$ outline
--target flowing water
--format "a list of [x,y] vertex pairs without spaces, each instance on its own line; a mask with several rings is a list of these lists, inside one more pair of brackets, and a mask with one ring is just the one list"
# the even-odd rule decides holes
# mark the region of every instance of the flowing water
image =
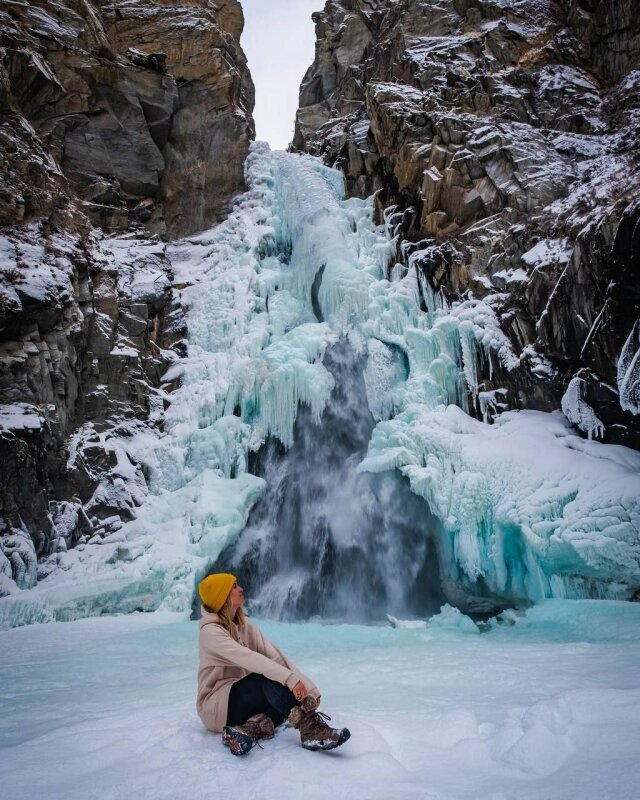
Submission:
[[270,440],[257,457],[254,469],[267,480],[267,491],[250,516],[249,524],[236,545],[224,553],[213,570],[233,569],[251,599],[251,609],[261,615],[288,619],[318,615],[336,619],[383,619],[385,612],[397,615],[426,615],[438,610],[444,599],[440,586],[435,540],[431,534],[437,523],[424,500],[411,492],[407,481],[393,471],[373,475],[356,471],[365,454],[376,422],[368,407],[364,375],[365,359],[356,353],[345,338],[328,350],[324,362],[336,383],[320,422],[316,422],[307,408],[300,411],[295,424],[293,446],[285,451],[277,441]]

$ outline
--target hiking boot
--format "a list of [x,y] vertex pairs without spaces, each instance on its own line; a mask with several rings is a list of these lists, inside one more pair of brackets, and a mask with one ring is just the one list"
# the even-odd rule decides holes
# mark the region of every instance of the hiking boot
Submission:
[[300,705],[293,708],[288,718],[293,727],[299,730],[302,748],[312,750],[331,750],[341,745],[350,738],[350,732],[347,728],[335,729],[327,725],[326,721],[331,719],[327,714],[317,711],[318,700],[311,696],[307,696]]
[[265,714],[261,713],[250,717],[243,725],[233,726],[226,726],[223,730],[222,740],[224,745],[230,748],[231,752],[235,755],[243,755],[249,752],[255,743],[262,739],[269,739],[274,737],[274,725],[272,719]]

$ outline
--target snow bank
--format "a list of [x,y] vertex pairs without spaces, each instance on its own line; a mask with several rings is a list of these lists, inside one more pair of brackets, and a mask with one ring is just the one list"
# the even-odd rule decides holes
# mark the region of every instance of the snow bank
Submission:
[[39,430],[44,426],[45,421],[41,411],[34,406],[26,403],[16,403],[0,405],[0,430],[17,430],[21,431],[34,430]]

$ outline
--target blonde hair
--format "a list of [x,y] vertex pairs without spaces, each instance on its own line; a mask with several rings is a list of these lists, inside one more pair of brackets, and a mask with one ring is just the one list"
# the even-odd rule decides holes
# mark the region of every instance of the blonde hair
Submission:
[[219,623],[235,640],[239,640],[239,633],[238,629],[244,626],[245,622],[245,614],[240,606],[232,620],[229,613],[229,606],[227,601],[224,605],[217,613],[205,604],[202,606],[210,613],[216,613],[219,619]]

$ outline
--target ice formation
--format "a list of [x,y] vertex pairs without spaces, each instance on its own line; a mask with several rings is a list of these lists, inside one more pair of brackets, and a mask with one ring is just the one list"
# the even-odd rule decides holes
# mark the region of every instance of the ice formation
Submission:
[[621,408],[634,414],[640,413],[640,319],[632,329],[619,357],[617,373],[617,379]]
[[[335,384],[323,361],[327,349],[346,337],[354,351],[367,359],[364,375],[369,409],[377,422],[360,472],[378,473],[398,469],[441,522],[440,561],[446,579],[470,591],[515,600],[535,600],[547,597],[626,597],[640,585],[640,455],[623,448],[582,441],[559,414],[505,413],[491,426],[467,416],[469,397],[481,415],[495,398],[480,397],[475,367],[478,356],[500,361],[507,371],[519,364],[488,302],[472,298],[449,306],[430,289],[413,266],[394,270],[388,230],[372,222],[372,200],[343,200],[342,175],[312,158],[272,152],[258,143],[246,163],[249,191],[238,200],[227,221],[210,231],[172,246],[170,255],[189,325],[189,357],[177,362],[166,379],[181,378],[181,386],[169,399],[163,435],[155,439],[144,431],[111,443],[115,453],[129,449],[145,462],[150,490],[135,519],[105,538],[56,554],[51,571],[30,591],[15,590],[0,601],[0,625],[137,609],[185,610],[191,604],[196,580],[243,531],[252,507],[265,490],[264,480],[248,473],[248,458],[271,437],[290,448],[299,405],[307,405],[314,420],[320,420]],[[621,355],[622,385],[634,388],[634,339]],[[141,476],[128,475],[122,458],[122,491],[131,491]],[[155,276],[140,275],[141,293]]]
[[639,486],[640,454],[621,447],[586,441],[575,435],[560,413],[505,412],[491,427],[468,416],[455,406],[433,411],[415,404],[393,420],[377,425],[367,456],[359,469],[377,471],[396,467],[409,477],[413,490],[424,497],[443,524],[441,547],[451,583],[463,587],[488,586],[497,596],[536,599],[555,596],[625,596],[625,587],[637,586],[640,575],[640,503]]
[[571,380],[561,401],[562,410],[568,421],[575,425],[590,437],[600,438],[604,435],[605,427],[602,421],[598,418],[593,409],[584,398],[585,381],[577,376]]

